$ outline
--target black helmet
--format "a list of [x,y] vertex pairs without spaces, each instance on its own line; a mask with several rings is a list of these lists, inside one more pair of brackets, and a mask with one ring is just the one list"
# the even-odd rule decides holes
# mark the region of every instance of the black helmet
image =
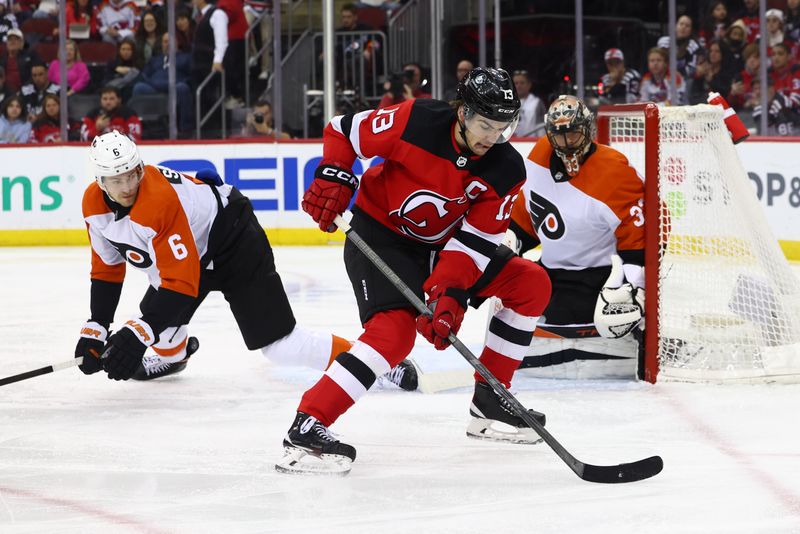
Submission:
[[477,67],[473,69],[458,83],[458,98],[462,100],[469,109],[486,118],[497,121],[512,121],[519,115],[520,101],[511,77],[505,70],[501,69]]

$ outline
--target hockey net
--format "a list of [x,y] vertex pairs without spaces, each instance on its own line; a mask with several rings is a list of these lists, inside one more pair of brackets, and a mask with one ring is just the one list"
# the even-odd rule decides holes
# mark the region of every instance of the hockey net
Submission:
[[800,286],[767,222],[766,217],[724,125],[722,108],[706,105],[663,108],[652,104],[605,106],[598,111],[598,140],[621,151],[645,179],[646,251],[646,329],[644,378],[655,383],[656,377],[690,381],[800,381]]

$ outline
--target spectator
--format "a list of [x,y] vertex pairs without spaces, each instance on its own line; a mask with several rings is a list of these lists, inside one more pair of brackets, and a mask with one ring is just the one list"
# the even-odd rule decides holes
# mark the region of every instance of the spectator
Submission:
[[[228,45],[228,17],[224,10],[218,8],[214,5],[213,0],[192,0],[198,12],[199,21],[196,26],[192,51],[192,71],[193,87],[198,87],[211,72],[223,73],[223,61]],[[206,113],[218,99],[221,85],[219,76],[214,76],[202,91],[200,105],[202,115]],[[219,116],[216,112],[210,116],[206,127],[208,133],[216,135],[220,129]]]
[[[70,25],[75,24],[83,24],[89,26],[89,34],[88,39],[92,40],[99,39],[97,19],[97,8],[92,4],[90,0],[70,0],[66,6],[66,18],[68,34]],[[56,36],[58,33],[58,27],[53,32]]]
[[138,55],[138,64],[143,65],[147,64],[152,56],[160,54],[160,50],[161,36],[164,32],[161,22],[152,11],[147,11],[143,15],[139,26],[135,35],[136,50]]
[[337,32],[350,31],[373,31],[376,29],[365,23],[358,21],[358,7],[353,3],[345,3],[340,10],[340,26],[336,30]]
[[6,98],[15,93],[9,90],[6,85],[6,81],[5,70],[1,65],[0,68],[0,106]]
[[[252,46],[250,52],[252,57],[266,45],[271,43],[273,34],[273,24],[272,13],[273,5],[272,0],[244,0],[244,11],[248,26],[252,26],[256,19],[263,14],[265,15],[260,19],[258,32],[255,33],[254,46]],[[272,57],[271,48],[267,47],[264,52],[260,57],[261,67],[261,72],[258,79],[267,80],[272,69]]]
[[541,136],[543,128],[545,108],[543,102],[535,95],[531,92],[532,84],[532,80],[527,70],[518,70],[513,72],[512,78],[521,104],[519,118],[519,122],[514,135],[517,137],[522,137]]
[[730,90],[734,73],[728,50],[719,40],[712,40],[708,48],[707,58],[702,55],[698,57],[698,63],[694,78],[691,83],[689,98],[689,104],[695,104],[706,103],[709,92],[716,92],[723,96]]
[[736,111],[745,110],[751,111],[753,106],[757,104],[753,97],[754,93],[754,89],[753,85],[759,73],[760,61],[759,51],[757,43],[751,43],[745,47],[743,54],[745,61],[745,67],[735,76],[727,99],[729,103]]
[[[87,65],[81,60],[77,45],[74,40],[68,39],[66,43],[67,83],[67,96],[80,92],[88,86],[90,80],[90,76]],[[60,77],[60,61],[55,58],[50,64],[48,71],[48,78],[54,83],[61,84]]]
[[33,12],[39,4],[39,0],[17,0],[10,3],[12,13],[16,16],[17,20],[20,24],[32,16]]
[[785,15],[785,23],[784,28],[787,38],[796,43],[800,43],[800,0],[787,0],[787,7]]
[[38,5],[32,16],[34,18],[48,18],[57,20],[59,12],[59,6],[58,4],[60,0],[41,0]]
[[6,77],[6,85],[11,91],[16,92],[20,90],[21,86],[30,82],[31,65],[42,61],[35,52],[24,49],[24,40],[22,31],[18,29],[12,29],[7,32],[6,50],[0,57],[0,65],[5,69]]
[[728,10],[724,0],[712,0],[709,4],[698,34],[698,41],[701,47],[705,47],[713,40],[723,39],[730,22]]
[[103,82],[103,86],[113,86],[119,88],[124,102],[129,97],[133,85],[139,77],[141,70],[141,65],[137,51],[136,44],[133,39],[127,38],[121,41],[117,47],[117,56],[106,64]]
[[277,137],[274,127],[274,123],[271,104],[268,100],[262,99],[257,101],[251,113],[248,113],[245,124],[242,129],[242,137],[256,137],[264,139],[290,139],[291,137],[287,132],[283,131]]
[[60,87],[48,79],[48,71],[46,65],[42,62],[38,62],[31,67],[31,82],[21,87],[20,93],[25,107],[26,116],[31,123],[41,112],[44,99],[47,94],[58,95]]
[[769,80],[773,85],[775,93],[779,93],[786,97],[791,104],[795,107],[800,107],[800,77],[798,70],[800,67],[791,63],[790,49],[785,43],[778,43],[772,47],[771,59],[772,63],[767,72]]
[[378,107],[381,108],[401,103],[401,102],[415,98],[430,98],[433,96],[422,89],[423,81],[421,66],[418,63],[412,62],[404,64],[403,69],[404,77],[401,91],[395,93],[389,82],[384,85],[385,93],[381,99]]
[[458,84],[464,76],[470,72],[474,68],[474,64],[469,59],[462,59],[457,64],[455,74],[454,81],[444,93],[442,100],[450,102],[458,99],[457,90]]
[[[690,79],[694,76],[694,72],[696,68],[698,54],[702,50],[699,44],[692,37],[693,23],[691,17],[684,15],[677,19],[675,31],[677,47],[676,54],[677,60],[676,67],[678,72],[686,79]],[[670,46],[670,40],[669,36],[662,36],[658,41],[657,46],[668,50]]]
[[8,31],[12,29],[17,29],[19,28],[17,19],[13,12],[8,11],[6,4],[4,0],[0,0],[0,42],[5,42]]
[[[789,97],[779,91],[776,91],[772,79],[768,79],[768,107],[767,128],[766,132],[758,132],[762,135],[783,136],[794,136],[798,134],[798,127],[800,124],[800,117],[796,110],[796,106]],[[753,119],[756,125],[760,125],[761,106],[759,104],[753,107]],[[755,98],[760,101],[760,90],[758,84],[754,84],[755,94]]]
[[218,0],[217,5],[218,9],[224,10],[228,17],[228,45],[223,59],[226,78],[226,91],[229,96],[225,103],[227,109],[241,108],[245,105],[243,99],[244,91],[245,55],[245,35],[248,29],[248,24],[244,11],[243,0]]
[[122,105],[122,101],[119,90],[114,87],[104,87],[100,92],[100,106],[92,111],[83,118],[81,129],[81,141],[91,141],[95,137],[114,130],[118,131],[135,141],[140,141],[142,133],[142,128],[140,119],[134,111]]
[[731,58],[736,69],[741,70],[744,66],[743,50],[747,43],[747,29],[744,23],[739,18],[729,26],[723,41],[727,46],[731,53]]
[[186,52],[191,52],[194,39],[195,27],[195,23],[187,9],[176,9],[176,29],[177,47]]
[[637,102],[639,98],[639,93],[641,81],[641,76],[638,71],[626,68],[623,52],[617,48],[611,48],[606,51],[604,55],[605,64],[608,72],[602,76],[600,83],[601,89],[600,100],[602,104],[616,104]]
[[741,19],[746,28],[746,32],[748,43],[755,42],[756,37],[760,31],[759,4],[759,0],[744,0],[744,7],[736,18]]
[[98,17],[99,31],[102,40],[116,44],[125,38],[133,38],[137,19],[134,5],[127,0],[108,0],[100,10]]
[[[62,141],[60,133],[60,101],[58,95],[52,94],[47,94],[44,98],[42,110],[33,122],[30,140],[33,143],[58,143]],[[80,126],[79,122],[72,120],[68,120],[67,130],[68,136],[68,140],[78,140]]]
[[[169,88],[169,75],[168,71],[169,65],[169,33],[162,34],[161,55],[153,56],[143,70],[140,79],[133,87],[133,96],[156,94],[168,94]],[[176,52],[176,82],[175,86],[177,103],[178,125],[181,132],[190,132],[194,127],[194,109],[192,92],[190,88],[191,78],[191,55],[179,49]]]
[[[791,50],[793,43],[787,42],[784,37],[784,25],[783,12],[778,9],[768,9],[765,14],[766,22],[768,55],[771,55],[771,47],[779,43],[786,43]],[[760,39],[760,34],[757,39]]]
[[666,49],[659,47],[653,47],[648,52],[648,70],[643,77],[640,89],[640,102],[646,102],[651,101],[661,105],[682,105],[686,103],[686,88],[684,80],[680,74],[676,72],[676,87],[677,97],[671,100],[669,87],[670,79],[668,68],[668,53]]
[[27,143],[30,137],[31,129],[31,123],[28,122],[23,114],[23,103],[21,98],[16,95],[12,95],[4,100],[2,107],[2,116],[0,116],[0,143]]
[[[336,76],[338,82],[346,88],[359,88],[363,80],[365,88],[373,83],[376,70],[373,59],[379,59],[380,55],[374,58],[373,54],[381,45],[374,36],[361,34],[353,34],[348,32],[376,32],[375,28],[358,20],[358,9],[354,3],[345,3],[340,10],[340,26],[336,28],[335,50]],[[318,68],[322,67],[324,57],[321,51],[318,57]],[[360,64],[363,60],[365,79],[362,80]]]

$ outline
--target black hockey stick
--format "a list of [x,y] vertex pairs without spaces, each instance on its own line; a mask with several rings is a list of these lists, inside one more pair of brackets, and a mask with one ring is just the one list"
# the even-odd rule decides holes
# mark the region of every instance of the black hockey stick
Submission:
[[79,357],[60,363],[51,365],[4,378],[0,379],[0,386],[4,386],[13,383],[49,373],[79,365],[83,362],[83,357]]
[[[558,456],[583,480],[598,483],[625,483],[646,479],[657,475],[663,468],[663,461],[659,455],[629,463],[607,466],[587,464],[577,459],[556,440],[527,410],[454,334],[450,334],[448,338],[452,345],[487,382],[497,394],[503,398],[529,427],[536,431]],[[421,314],[431,317],[432,313],[417,296],[398,276],[350,226],[341,216],[337,216],[333,221],[359,249],[392,283]]]

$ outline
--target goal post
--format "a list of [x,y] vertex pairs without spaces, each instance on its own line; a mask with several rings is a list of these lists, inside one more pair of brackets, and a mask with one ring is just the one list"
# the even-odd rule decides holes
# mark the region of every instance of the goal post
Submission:
[[763,211],[724,124],[722,108],[707,105],[666,107],[645,103],[601,107],[598,111],[598,141],[622,152],[645,180],[645,256],[646,298],[643,378],[651,383],[663,378],[692,381],[800,381],[800,285],[770,228]]

